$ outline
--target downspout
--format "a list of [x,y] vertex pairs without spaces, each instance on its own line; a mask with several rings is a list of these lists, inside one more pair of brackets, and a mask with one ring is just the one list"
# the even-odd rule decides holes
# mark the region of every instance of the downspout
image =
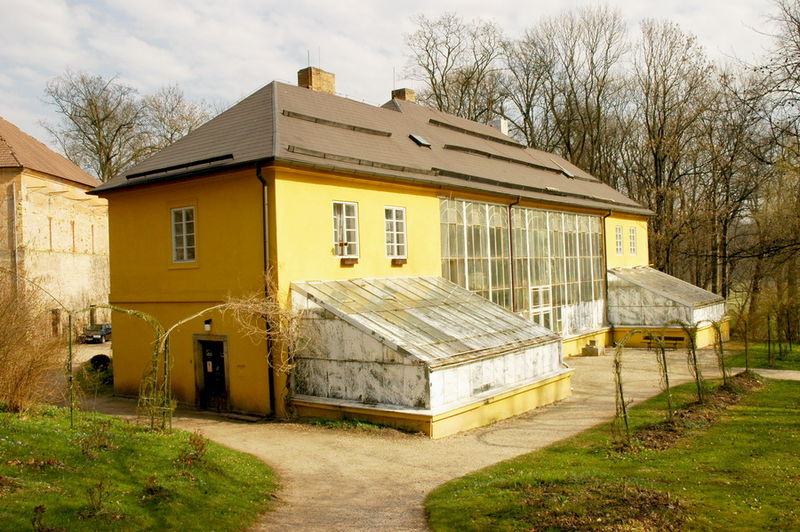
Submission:
[[[264,287],[264,293],[265,297],[269,297],[269,284],[266,278],[269,273],[269,255],[268,208],[267,183],[262,174],[262,167],[260,163],[256,167],[256,176],[261,184],[261,194],[262,198],[261,207],[263,238],[263,271],[265,276]],[[268,318],[265,324],[267,351],[267,361],[268,365],[267,372],[269,392],[269,407],[273,417],[276,415],[276,395],[274,379],[273,343],[271,333],[272,324]]]
[[615,344],[615,332],[614,325],[610,322],[609,315],[609,302],[608,279],[608,270],[607,259],[608,253],[607,246],[606,219],[612,215],[612,211],[610,210],[602,217],[602,234],[603,256],[603,265],[604,285],[606,297],[605,298],[605,307],[604,312],[606,323],[608,323],[611,337],[611,343],[613,347]]
[[517,199],[513,202],[507,205],[508,230],[509,240],[510,263],[511,281],[511,311],[516,313],[516,283],[514,261],[515,256],[514,251],[512,220],[512,208],[520,203],[522,197],[517,195]]

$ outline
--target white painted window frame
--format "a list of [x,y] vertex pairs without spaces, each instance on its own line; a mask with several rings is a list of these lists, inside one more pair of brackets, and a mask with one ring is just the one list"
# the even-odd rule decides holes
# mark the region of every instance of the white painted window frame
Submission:
[[[184,206],[171,209],[170,214],[172,233],[172,258],[174,263],[187,263],[196,262],[197,258],[196,239],[197,229],[196,225],[197,221],[195,206]],[[192,232],[186,230],[189,221],[187,220],[186,213],[191,213]],[[191,236],[192,244],[187,243]],[[190,249],[192,258],[187,258],[189,254]],[[180,221],[178,218],[180,214]]]
[[629,227],[629,250],[630,254],[634,256],[637,255],[637,227]]
[[[384,213],[385,243],[386,257],[392,259],[407,259],[407,228],[406,207],[384,206]],[[398,230],[398,223],[402,224],[400,230]],[[402,242],[399,242],[398,236],[402,238]]]
[[623,227],[620,225],[615,226],[616,248],[616,256],[620,256],[624,255],[623,234]]
[[[359,242],[359,237],[358,204],[355,202],[339,201],[332,201],[332,210],[334,255],[339,258],[359,258],[360,249]],[[353,207],[353,215],[348,217],[347,213],[347,207]],[[354,237],[354,241],[345,240],[349,231]],[[347,249],[353,246],[353,252],[347,254]],[[341,213],[337,213],[337,206],[341,209]]]

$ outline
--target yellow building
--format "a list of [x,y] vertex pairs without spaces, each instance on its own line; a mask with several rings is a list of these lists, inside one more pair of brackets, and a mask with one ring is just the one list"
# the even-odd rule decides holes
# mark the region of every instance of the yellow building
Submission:
[[[298,72],[299,86],[274,82],[95,192],[109,201],[112,304],[150,312],[166,325],[230,298],[265,291],[264,273],[269,272],[280,302],[303,312],[302,326],[311,340],[294,352],[292,373],[284,372],[285,351],[242,332],[230,315],[204,315],[178,328],[170,339],[173,389],[179,400],[205,407],[266,414],[353,416],[423,431],[437,437],[501,419],[568,396],[571,372],[562,359],[595,342],[602,347],[613,339],[607,312],[607,267],[647,266],[647,210],[559,156],[524,147],[500,130],[416,105],[412,91],[401,89],[381,108],[335,96],[333,75],[311,67]],[[115,319],[115,391],[135,394],[149,355],[147,327],[124,315]],[[621,253],[612,255],[606,248],[621,245]]]
[[[108,286],[108,246],[106,201],[86,193],[99,185],[99,181],[12,124],[0,118],[0,268],[35,282],[46,290],[68,309],[76,310],[107,302]],[[58,303],[43,297],[53,309],[53,329],[57,335],[65,318]]]

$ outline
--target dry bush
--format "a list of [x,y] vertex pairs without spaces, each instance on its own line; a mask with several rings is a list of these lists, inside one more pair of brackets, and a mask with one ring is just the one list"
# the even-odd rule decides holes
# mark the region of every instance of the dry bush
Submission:
[[50,311],[37,294],[23,287],[15,287],[13,281],[3,275],[0,279],[0,369],[0,401],[10,411],[24,411],[32,404],[49,398],[53,390],[48,380],[54,369],[58,368],[61,361],[60,339],[52,336],[50,325]]

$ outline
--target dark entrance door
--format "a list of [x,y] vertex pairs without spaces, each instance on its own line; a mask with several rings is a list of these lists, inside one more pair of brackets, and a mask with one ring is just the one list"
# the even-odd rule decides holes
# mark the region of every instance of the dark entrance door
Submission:
[[218,411],[226,409],[228,396],[227,391],[225,373],[224,346],[223,341],[199,340],[202,358],[203,388],[200,397],[200,404],[201,408],[210,409],[215,409]]

